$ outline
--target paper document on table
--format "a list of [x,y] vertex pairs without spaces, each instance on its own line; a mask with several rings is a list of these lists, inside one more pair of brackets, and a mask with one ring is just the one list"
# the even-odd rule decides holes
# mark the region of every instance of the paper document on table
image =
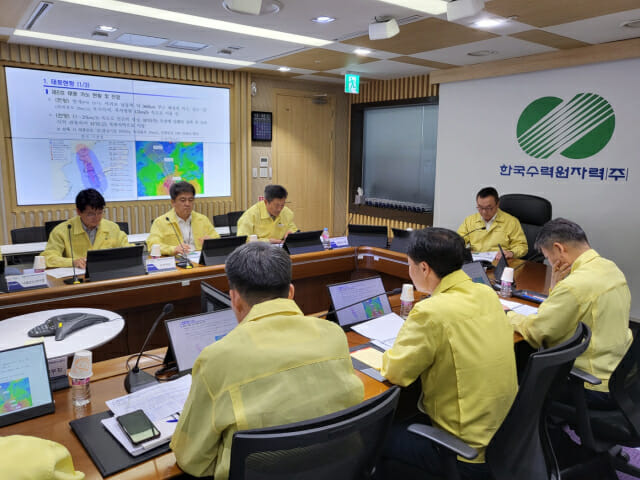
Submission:
[[191,384],[191,375],[186,375],[176,380],[162,383],[105,402],[107,406],[116,417],[140,409],[142,409],[151,421],[154,422],[169,417],[177,412],[181,412],[188,395]]
[[175,430],[179,416],[175,414],[164,419],[153,422],[160,433],[159,437],[142,443],[138,445],[134,445],[126,435],[117,421],[116,416],[101,420],[102,424],[127,451],[133,456],[137,456],[149,450],[165,443],[169,442]]
[[493,262],[498,252],[496,251],[492,251],[494,252],[480,252],[472,253],[473,262],[474,261],[480,261],[484,260],[489,262]]
[[386,342],[390,339],[395,339],[404,321],[402,317],[392,312],[392,313],[387,314],[351,327],[355,331],[360,334],[373,340],[380,340]]
[[[73,268],[69,267],[62,268],[46,269],[46,275],[56,278],[72,277],[74,274]],[[85,270],[81,268],[75,268],[75,275],[84,275]]]
[[371,347],[367,347],[355,351],[351,353],[351,356],[364,363],[376,369],[376,370],[380,370],[382,366],[382,357],[383,353],[376,349]]
[[371,341],[370,343],[380,348],[385,352],[390,349],[393,345],[395,341],[395,337],[392,338],[384,340],[380,340],[376,339]]
[[501,304],[506,307],[515,312],[522,315],[529,315],[534,314],[538,312],[538,308],[523,304],[517,302],[500,299]]
[[190,261],[194,263],[199,263],[201,252],[202,251],[194,251],[188,253],[187,256]]

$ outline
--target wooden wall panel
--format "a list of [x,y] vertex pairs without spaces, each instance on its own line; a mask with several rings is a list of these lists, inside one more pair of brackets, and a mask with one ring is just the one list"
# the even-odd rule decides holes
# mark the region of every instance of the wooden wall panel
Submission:
[[[246,209],[249,201],[249,188],[248,184],[251,147],[249,124],[251,107],[249,73],[148,61],[13,44],[0,41],[0,174],[2,178],[2,190],[0,201],[0,244],[10,243],[10,229],[41,225],[46,221],[56,219],[65,219],[75,215],[75,208],[73,204],[22,207],[16,205],[16,201],[7,99],[3,66],[42,68],[70,73],[97,74],[143,80],[162,80],[178,83],[188,83],[205,86],[221,86],[230,88],[231,130],[231,196],[220,198],[199,198],[195,209],[209,217],[228,211]],[[131,233],[148,232],[152,219],[170,209],[169,201],[109,202],[105,217],[111,220],[129,222]]]
[[424,75],[387,80],[373,80],[361,82],[361,87],[360,94],[356,95],[349,95],[350,104],[411,99],[438,95],[438,85],[432,84],[428,75]]
[[[411,228],[415,230],[425,228],[428,226],[424,225],[397,220],[377,217],[374,217],[361,214],[351,214],[349,217],[349,223],[354,224],[385,226],[392,228],[404,229]],[[392,236],[391,230],[389,234],[391,238]]]

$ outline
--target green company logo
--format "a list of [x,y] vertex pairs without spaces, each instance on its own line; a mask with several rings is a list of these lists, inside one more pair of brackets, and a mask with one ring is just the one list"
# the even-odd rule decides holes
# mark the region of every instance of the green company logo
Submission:
[[604,148],[612,137],[615,127],[615,114],[610,104],[599,95],[591,93],[579,93],[566,102],[556,97],[542,97],[529,104],[520,115],[517,125],[517,139],[520,146],[526,154],[532,157],[545,159],[557,152],[570,159],[583,159],[594,155]]

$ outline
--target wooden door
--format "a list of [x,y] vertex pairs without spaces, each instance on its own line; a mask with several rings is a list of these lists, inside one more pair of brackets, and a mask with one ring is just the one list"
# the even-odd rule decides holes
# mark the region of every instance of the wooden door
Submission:
[[335,107],[335,98],[330,95],[319,97],[307,92],[278,92],[276,96],[276,107],[274,115],[273,172],[273,182],[284,186],[289,191],[288,204],[295,214],[295,223],[301,231],[320,230],[326,227],[333,233],[333,180]]

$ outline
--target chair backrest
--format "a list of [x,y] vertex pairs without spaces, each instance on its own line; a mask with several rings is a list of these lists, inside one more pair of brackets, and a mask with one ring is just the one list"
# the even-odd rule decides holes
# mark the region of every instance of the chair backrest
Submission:
[[28,227],[15,229],[11,230],[11,239],[13,244],[27,243],[36,242],[43,242],[47,240],[44,226],[36,226],[34,227]]
[[228,223],[229,226],[237,226],[237,222],[244,212],[245,211],[233,211],[227,213]]
[[53,221],[48,221],[44,223],[46,238],[45,240],[48,241],[49,236],[52,230],[59,224],[65,221],[66,220],[51,220]]
[[524,258],[528,260],[543,261],[543,257],[540,253],[535,251],[534,246],[537,235],[543,225],[552,218],[552,205],[547,199],[533,195],[523,194],[507,194],[500,197],[500,209],[516,217],[520,222],[527,240],[529,251]]
[[549,391],[565,379],[572,367],[575,359],[587,349],[592,334],[587,326],[580,323],[573,337],[567,341],[550,349],[542,350],[531,355],[526,366],[515,400],[505,419],[487,447],[486,460],[495,480],[560,480],[560,474],[553,450],[550,445],[546,424],[546,408]]
[[611,395],[630,424],[635,431],[635,437],[640,439],[640,334],[637,333],[629,349],[612,374],[609,381],[609,390]]
[[228,215],[226,214],[221,214],[217,215],[213,215],[213,223],[214,227],[221,227],[228,226],[229,224]]
[[128,222],[116,222],[116,223],[125,234],[129,235],[129,226]]
[[392,387],[384,393],[353,407],[322,417],[283,426],[236,432],[232,441],[229,480],[327,480],[369,479],[387,432],[391,424],[398,401],[400,391],[398,387]]

